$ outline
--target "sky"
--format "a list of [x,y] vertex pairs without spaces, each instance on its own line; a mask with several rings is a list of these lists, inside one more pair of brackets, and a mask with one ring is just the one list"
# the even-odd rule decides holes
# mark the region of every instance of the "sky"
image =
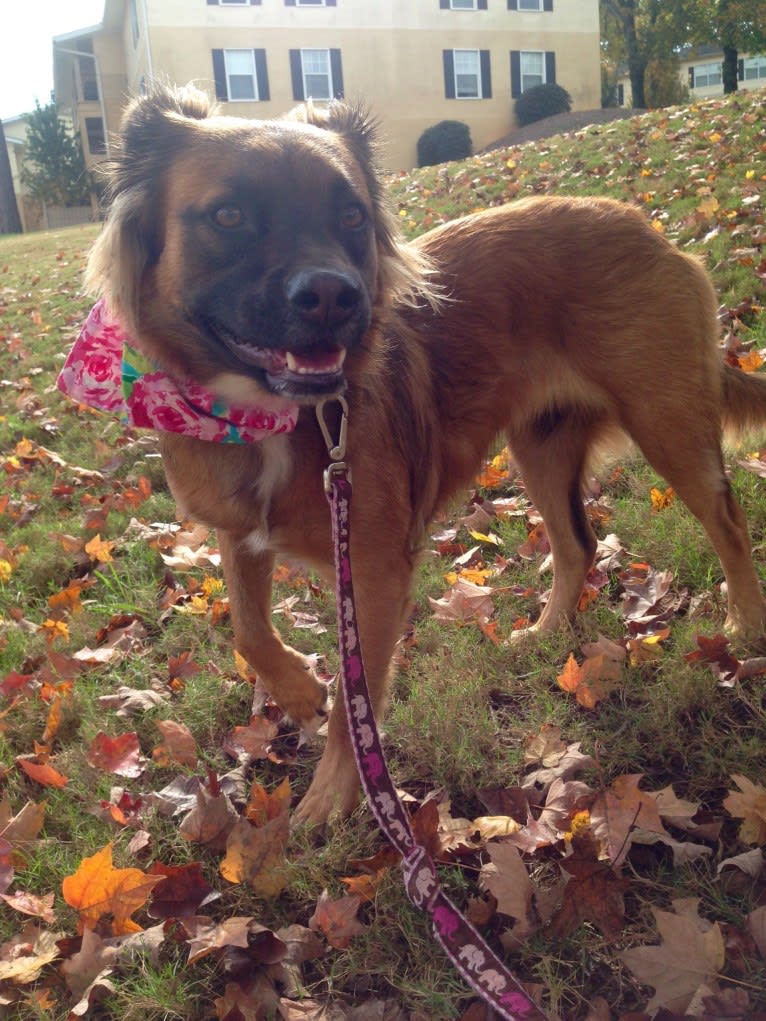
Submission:
[[0,0],[0,119],[5,119],[34,109],[36,99],[44,106],[49,102],[52,88],[52,37],[99,24],[104,11],[104,0]]

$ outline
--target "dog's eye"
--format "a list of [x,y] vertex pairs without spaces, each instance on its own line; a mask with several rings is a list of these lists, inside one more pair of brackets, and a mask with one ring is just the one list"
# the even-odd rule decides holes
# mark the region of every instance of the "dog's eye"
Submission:
[[365,224],[366,220],[366,214],[363,208],[358,204],[354,203],[346,207],[342,210],[340,219],[341,227],[345,230],[357,230]]
[[234,229],[240,227],[244,221],[244,216],[242,210],[238,207],[234,205],[225,205],[218,208],[213,212],[212,217],[215,224],[220,227],[226,229]]

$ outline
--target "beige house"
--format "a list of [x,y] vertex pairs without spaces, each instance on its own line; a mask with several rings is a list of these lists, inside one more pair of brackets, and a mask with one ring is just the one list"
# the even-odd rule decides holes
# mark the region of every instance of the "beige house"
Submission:
[[407,169],[416,165],[416,141],[424,129],[445,118],[467,123],[477,151],[513,128],[513,100],[527,87],[555,80],[569,92],[576,110],[600,107],[599,23],[598,0],[106,0],[102,24],[54,39],[54,81],[57,102],[69,109],[80,129],[88,161],[100,159],[108,148],[109,133],[116,130],[127,94],[139,92],[150,79],[164,77],[181,84],[193,81],[218,97],[224,113],[257,118],[277,117],[307,97],[322,102],[338,96],[367,103],[381,123],[388,170]]
[[[715,45],[687,47],[679,54],[679,76],[682,84],[687,87],[691,98],[704,99],[723,95],[723,84],[722,75],[723,53],[720,47]],[[746,91],[766,87],[766,54],[740,54],[738,62],[738,89]],[[632,106],[632,93],[628,75],[625,71],[618,79],[619,105],[628,107]]]

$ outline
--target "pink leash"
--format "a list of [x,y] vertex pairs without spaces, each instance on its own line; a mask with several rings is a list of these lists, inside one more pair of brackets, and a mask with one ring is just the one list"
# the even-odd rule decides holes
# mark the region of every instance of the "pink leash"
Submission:
[[408,816],[398,796],[387,767],[372,707],[361,654],[349,557],[349,520],[352,489],[348,464],[344,463],[348,408],[344,398],[337,398],[342,412],[339,440],[334,444],[324,418],[325,402],[319,403],[316,414],[332,462],[324,473],[325,489],[331,509],[334,546],[341,682],[351,738],[360,779],[369,805],[381,829],[394,848],[401,854],[406,893],[414,905],[430,915],[435,936],[462,977],[500,1017],[512,1021],[549,1021],[548,1017],[530,998],[518,981],[441,889],[435,866],[429,854],[415,839]]

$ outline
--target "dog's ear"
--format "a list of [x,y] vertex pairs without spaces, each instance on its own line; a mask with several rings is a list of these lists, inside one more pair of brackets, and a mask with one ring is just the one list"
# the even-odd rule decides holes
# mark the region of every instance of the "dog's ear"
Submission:
[[111,158],[102,165],[102,173],[105,178],[105,195],[109,208],[105,225],[91,252],[85,277],[86,287],[92,292],[104,296],[110,309],[119,316],[127,328],[137,317],[137,300],[142,276],[147,266],[158,258],[161,247],[159,204],[162,193],[161,181],[164,171],[187,137],[194,132],[195,122],[206,119],[216,111],[206,93],[190,86],[179,88],[157,82],[144,94],[132,100],[125,112],[118,136],[114,139]]

